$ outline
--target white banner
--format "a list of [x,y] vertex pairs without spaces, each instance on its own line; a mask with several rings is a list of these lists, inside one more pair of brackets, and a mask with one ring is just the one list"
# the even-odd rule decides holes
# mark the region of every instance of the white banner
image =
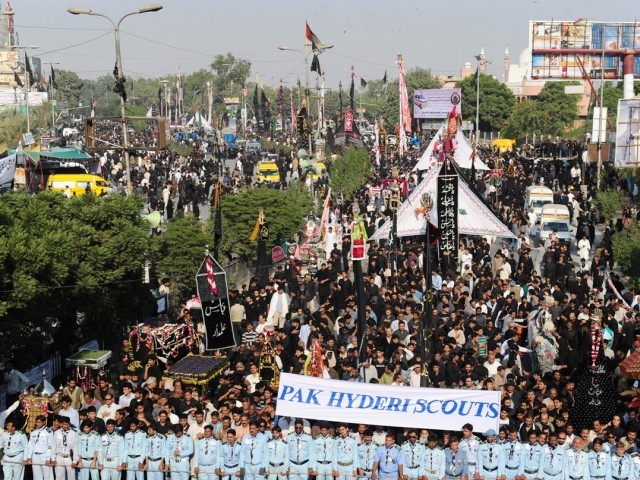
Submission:
[[403,427],[423,428],[443,430],[461,430],[464,424],[470,423],[476,432],[484,432],[490,429],[499,430],[500,392],[494,391],[404,387],[333,380],[283,373],[280,377],[276,415],[340,422]]
[[0,160],[0,187],[6,184],[10,184],[14,179],[16,168],[16,153]]

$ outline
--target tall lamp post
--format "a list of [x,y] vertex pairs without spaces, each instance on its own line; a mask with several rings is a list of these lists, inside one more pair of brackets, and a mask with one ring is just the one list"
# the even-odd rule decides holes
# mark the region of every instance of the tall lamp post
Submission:
[[[163,6],[159,4],[152,4],[141,7],[136,11],[128,13],[122,16],[116,24],[109,16],[99,13],[87,8],[77,7],[71,7],[66,10],[73,15],[84,15],[99,16],[107,19],[112,24],[115,38],[115,49],[116,57],[117,77],[116,81],[120,83],[123,89],[126,78],[123,71],[120,44],[120,26],[123,20],[129,16],[162,10]],[[128,129],[126,123],[126,104],[123,93],[121,96],[121,118],[123,135],[123,145],[126,171],[127,191],[127,195],[131,195],[132,191],[130,167],[130,161],[128,149]]]
[[425,325],[423,329],[423,349],[424,355],[423,362],[427,362],[427,356],[429,352],[429,329],[432,325],[433,315],[431,304],[432,288],[431,256],[430,247],[430,213],[433,206],[433,201],[428,193],[424,193],[420,200],[424,212],[426,224],[424,258],[425,292],[424,302],[425,310]]

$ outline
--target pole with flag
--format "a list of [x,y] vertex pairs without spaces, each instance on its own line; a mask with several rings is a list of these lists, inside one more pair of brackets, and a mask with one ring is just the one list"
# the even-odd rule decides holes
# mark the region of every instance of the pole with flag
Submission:
[[342,84],[340,80],[338,87],[339,93],[339,111],[338,115],[337,122],[341,121],[343,112],[343,105],[342,88]]
[[353,66],[351,68],[351,76],[350,97],[350,108],[353,112],[354,108],[354,103],[355,87],[354,83],[355,73]]
[[253,100],[254,114],[256,122],[256,128],[258,128],[260,124],[260,110],[258,94],[258,80],[256,76],[256,84],[254,89]]
[[214,207],[215,211],[214,218],[214,250],[213,255],[216,260],[219,260],[219,250],[220,244],[222,240],[222,234],[221,193],[222,195],[220,177],[219,180],[215,187],[214,198]]
[[378,121],[376,120],[374,124],[375,144],[374,142],[376,166],[380,166],[380,138],[379,133],[380,133]]
[[399,151],[400,157],[404,156],[406,148],[406,133],[411,131],[411,116],[409,110],[409,105],[402,54],[398,54],[397,62],[399,70]]
[[279,114],[279,119],[280,125],[283,131],[284,131],[284,125],[283,108],[284,96],[283,81],[281,77],[280,82],[280,84],[278,92]]
[[324,116],[325,108],[325,73],[324,70],[321,77],[320,92],[319,100],[318,123],[318,129],[320,133],[323,131],[325,124],[325,114]]
[[211,82],[212,81],[207,81],[207,88],[208,110],[208,120],[209,125],[213,125],[212,122],[212,114],[213,98],[213,94],[214,88]]

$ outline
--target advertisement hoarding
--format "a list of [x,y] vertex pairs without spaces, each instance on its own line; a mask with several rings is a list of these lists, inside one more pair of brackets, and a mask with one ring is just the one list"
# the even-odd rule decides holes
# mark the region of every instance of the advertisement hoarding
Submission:
[[640,100],[632,99],[627,100],[621,99],[618,103],[618,109],[616,131],[615,168],[637,168],[640,163]]
[[455,104],[461,109],[461,88],[445,88],[443,89],[415,89],[413,96],[413,114],[414,118],[446,118]]
[[[547,79],[558,78],[579,79],[583,77],[580,61],[584,64],[585,71],[591,78],[600,78],[603,72],[606,79],[621,79],[623,75],[623,65],[622,56],[626,49],[640,50],[640,25],[633,22],[595,22],[580,19],[573,21],[529,21],[530,32],[529,43],[531,55],[531,68],[530,75],[532,79]],[[640,55],[635,55],[634,68],[634,75],[640,79]],[[604,60],[602,55],[604,50]]]

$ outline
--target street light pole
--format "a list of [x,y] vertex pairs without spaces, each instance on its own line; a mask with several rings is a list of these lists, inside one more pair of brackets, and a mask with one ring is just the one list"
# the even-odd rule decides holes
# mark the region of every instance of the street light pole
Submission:
[[[52,118],[52,134],[54,134],[55,130],[55,101],[53,97],[54,97],[55,89],[52,81],[51,84],[51,97],[50,99]],[[43,65],[59,65],[59,62],[43,62]]]
[[[151,12],[155,12],[160,10],[164,7],[159,4],[152,4],[141,7],[136,11],[128,13],[122,16],[116,24],[109,16],[94,11],[90,9],[78,7],[70,7],[67,11],[72,14],[77,15],[84,15],[99,16],[105,18],[112,24],[115,38],[115,46],[117,74],[117,81],[121,83],[123,90],[126,79],[122,66],[120,34],[120,26],[123,20],[128,17],[133,15]],[[130,159],[128,149],[129,144],[128,129],[126,122],[126,103],[123,94],[121,94],[121,115],[123,146],[125,161],[127,189],[127,195],[132,195],[132,190],[130,164]]]

